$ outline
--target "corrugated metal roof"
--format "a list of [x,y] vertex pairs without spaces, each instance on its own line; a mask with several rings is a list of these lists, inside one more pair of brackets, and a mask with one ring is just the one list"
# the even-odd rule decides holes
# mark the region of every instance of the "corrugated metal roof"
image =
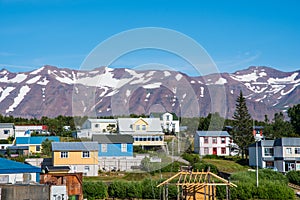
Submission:
[[0,123],[0,128],[14,128],[14,124],[12,123]]
[[97,151],[99,147],[98,146],[98,142],[52,142],[52,151]]
[[115,119],[86,119],[92,123],[117,123],[117,120]]
[[7,174],[24,173],[39,173],[41,172],[41,168],[37,167],[31,165],[18,162],[2,158],[0,158],[0,174]]
[[136,122],[141,119],[145,121],[148,125],[147,131],[144,132],[162,132],[161,124],[160,119],[156,118],[118,118],[119,126],[119,131],[122,132],[128,132],[133,131],[133,127],[131,125],[135,123]]
[[55,142],[59,142],[60,140],[58,136],[48,136],[46,137],[42,136],[39,136],[35,137],[16,137],[16,145],[27,144],[42,144],[42,142],[46,140],[46,139],[51,140]]
[[101,143],[105,144],[109,144],[126,143],[133,143],[134,141],[132,136],[130,135],[113,135],[93,134],[92,137],[92,141],[95,141],[101,144]]
[[[274,143],[274,140],[262,140],[260,141],[259,141],[257,145],[258,145],[258,147],[264,146],[262,147],[273,147]],[[253,144],[249,145],[249,147],[256,147],[256,143],[251,143]]]
[[289,137],[291,138],[280,138],[275,140],[274,145],[275,146],[291,146],[300,147],[300,138],[293,138]]
[[196,134],[200,137],[222,137],[220,136],[225,137],[230,137],[229,133],[226,131],[196,131]]

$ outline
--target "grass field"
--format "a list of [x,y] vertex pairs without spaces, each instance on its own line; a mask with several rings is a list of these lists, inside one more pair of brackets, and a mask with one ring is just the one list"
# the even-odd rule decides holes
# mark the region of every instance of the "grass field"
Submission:
[[246,171],[251,168],[248,166],[244,166],[239,164],[234,161],[218,159],[203,159],[204,162],[209,163],[215,165],[218,169],[218,170],[223,172],[232,173],[242,171]]

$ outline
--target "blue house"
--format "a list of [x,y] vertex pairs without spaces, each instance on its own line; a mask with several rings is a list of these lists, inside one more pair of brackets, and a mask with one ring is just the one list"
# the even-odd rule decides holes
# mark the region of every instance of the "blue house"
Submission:
[[35,137],[17,137],[15,143],[16,146],[28,146],[29,148],[29,153],[41,153],[41,145],[46,139],[50,140],[54,142],[59,142],[60,140],[58,136],[45,136],[47,137],[42,136],[39,136]]
[[3,183],[11,183],[13,184],[18,183],[22,183],[39,182],[40,178],[41,168],[18,162],[2,158],[0,158],[0,175],[1,177],[0,182]]
[[98,153],[99,157],[132,157],[133,155],[133,137],[130,135],[105,135],[101,134],[97,135],[94,134],[92,137],[92,141],[98,142],[99,146],[99,150]]

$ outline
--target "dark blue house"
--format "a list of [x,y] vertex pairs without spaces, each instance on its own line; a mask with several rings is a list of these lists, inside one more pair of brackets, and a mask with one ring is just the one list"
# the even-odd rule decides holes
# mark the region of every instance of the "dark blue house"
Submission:
[[98,153],[99,157],[116,157],[133,156],[133,137],[130,135],[101,135],[103,134],[95,135],[95,133],[92,137],[92,141],[98,142],[99,146],[99,150]]

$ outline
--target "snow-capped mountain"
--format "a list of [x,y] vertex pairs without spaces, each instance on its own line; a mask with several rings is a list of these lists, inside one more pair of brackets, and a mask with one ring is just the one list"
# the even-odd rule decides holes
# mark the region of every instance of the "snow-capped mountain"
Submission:
[[126,115],[132,113],[139,114],[166,110],[184,116],[206,116],[209,112],[219,111],[223,116],[231,118],[235,109],[235,101],[241,89],[246,98],[249,111],[254,118],[262,120],[266,114],[272,119],[275,112],[281,111],[286,112],[289,107],[300,103],[300,71],[290,72],[283,72],[267,67],[251,67],[245,70],[238,71],[232,74],[227,73],[215,74],[199,77],[190,77],[180,72],[163,70],[150,70],[138,71],[123,68],[113,69],[106,67],[102,67],[88,71],[80,70],[63,69],[51,66],[44,66],[34,71],[21,73],[13,73],[4,69],[0,71],[0,114],[24,117],[39,117],[44,116],[53,117],[60,115],[76,116],[81,115],[95,115],[99,116],[110,115]]

